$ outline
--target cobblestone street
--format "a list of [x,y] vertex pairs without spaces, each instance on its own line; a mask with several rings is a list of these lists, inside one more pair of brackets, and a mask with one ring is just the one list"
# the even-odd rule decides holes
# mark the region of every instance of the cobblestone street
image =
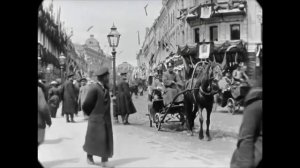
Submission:
[[[198,140],[198,135],[192,136],[187,136],[186,131],[181,128],[179,124],[175,123],[169,125],[165,125],[161,131],[157,131],[155,127],[150,128],[148,118],[146,115],[147,96],[145,95],[137,98],[133,97],[133,100],[138,112],[129,117],[129,122],[133,124],[125,126],[121,124],[117,124],[113,126],[114,136],[114,156],[110,160],[115,167],[229,167],[229,163],[231,158],[232,153],[236,145],[236,139],[242,115],[232,115],[224,112],[216,112],[212,114],[211,123],[211,134],[213,139],[211,142]],[[75,119],[77,123],[66,123],[64,118],[60,117],[60,107],[58,113],[58,118],[53,119],[53,125],[46,130],[46,138],[45,143],[40,146],[39,151],[39,159],[45,167],[96,167],[86,163],[86,154],[82,148],[84,141],[87,122],[83,120],[82,112]],[[199,120],[195,119],[196,130],[198,130]],[[100,164],[100,158],[95,157],[95,162]]]

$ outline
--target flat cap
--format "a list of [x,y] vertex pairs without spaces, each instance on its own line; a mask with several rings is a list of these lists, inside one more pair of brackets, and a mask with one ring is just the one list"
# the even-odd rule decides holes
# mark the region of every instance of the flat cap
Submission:
[[108,74],[109,74],[109,69],[106,67],[101,67],[97,72],[96,70],[95,76],[102,76]]
[[80,79],[79,82],[83,81],[87,81],[87,79],[83,77],[83,78]]

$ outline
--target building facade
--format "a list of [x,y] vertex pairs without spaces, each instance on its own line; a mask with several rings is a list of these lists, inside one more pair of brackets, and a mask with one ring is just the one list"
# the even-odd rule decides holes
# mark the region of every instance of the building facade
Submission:
[[104,53],[100,46],[99,41],[94,38],[94,35],[89,35],[91,36],[87,39],[83,45],[77,44],[73,45],[75,46],[76,53],[81,56],[79,57],[85,60],[87,65],[87,77],[96,80],[94,73],[101,67],[108,67],[110,72],[110,79],[111,81],[113,76],[112,73],[112,58],[111,56]]
[[[138,55],[138,65],[145,63],[150,69],[161,63],[171,54],[177,52],[178,46],[193,45],[203,42],[210,42],[219,44],[228,43],[233,43],[236,41],[242,41],[247,51],[248,60],[246,63],[248,68],[247,72],[251,77],[254,73],[257,62],[256,56],[259,49],[262,44],[262,9],[255,0],[214,0],[210,1],[204,0],[163,0],[162,2],[163,6],[160,12],[160,16],[155,20],[153,26],[148,30],[152,30],[153,34],[151,34],[151,31],[147,32],[141,51]],[[149,52],[149,48],[157,49]],[[150,42],[153,36],[154,42]]]

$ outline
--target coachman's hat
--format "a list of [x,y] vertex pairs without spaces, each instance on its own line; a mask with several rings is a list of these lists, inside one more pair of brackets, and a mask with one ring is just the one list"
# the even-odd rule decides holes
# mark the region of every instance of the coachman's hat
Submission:
[[102,76],[108,74],[109,74],[109,69],[106,67],[101,67],[97,72],[96,70],[95,76]]
[[122,70],[120,73],[120,75],[126,75],[127,73],[127,71],[126,70]]

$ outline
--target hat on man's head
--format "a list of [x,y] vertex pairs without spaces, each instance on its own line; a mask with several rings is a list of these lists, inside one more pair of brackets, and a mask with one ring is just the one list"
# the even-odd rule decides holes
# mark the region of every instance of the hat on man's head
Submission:
[[120,75],[126,75],[127,73],[127,71],[123,70],[120,72]]
[[53,81],[49,84],[52,85],[54,85],[59,84],[55,81]]
[[101,67],[97,72],[96,70],[95,76],[102,76],[108,74],[109,74],[109,69],[106,67]]
[[174,66],[174,62],[173,61],[169,61],[167,64],[167,68],[173,68]]
[[75,73],[70,73],[67,77],[69,78],[75,75],[73,74]]
[[87,79],[83,77],[83,78],[80,79],[79,82],[86,81],[87,81]]

